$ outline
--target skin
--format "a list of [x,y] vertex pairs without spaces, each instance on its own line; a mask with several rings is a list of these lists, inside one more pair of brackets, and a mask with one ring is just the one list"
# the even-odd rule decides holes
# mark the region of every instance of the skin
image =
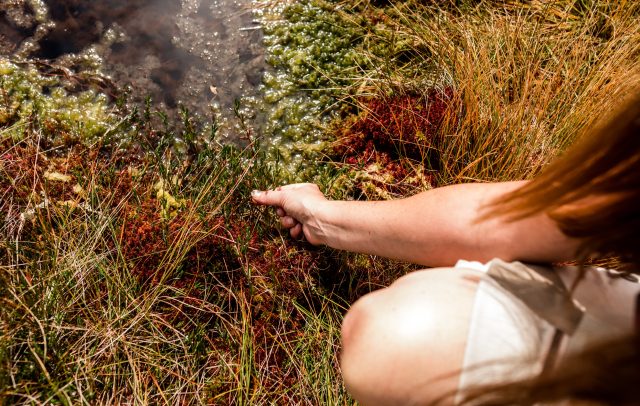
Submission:
[[[253,203],[275,207],[282,226],[288,230],[293,238],[304,238],[312,244],[408,261],[432,267],[451,267],[460,259],[485,262],[497,257],[506,261],[547,262],[572,260],[578,242],[565,236],[545,213],[514,221],[497,218],[479,221],[489,203],[522,186],[524,181],[480,184],[464,184],[434,189],[404,199],[374,202],[358,201],[331,201],[313,184],[292,184],[268,191],[257,191],[252,194]],[[444,403],[451,403],[459,381],[471,312],[479,277],[477,272],[460,270],[454,271],[449,268],[419,271],[400,278],[390,286],[364,296],[353,305],[343,320],[341,367],[346,386],[355,399],[364,405],[394,405],[427,404],[445,399]]]

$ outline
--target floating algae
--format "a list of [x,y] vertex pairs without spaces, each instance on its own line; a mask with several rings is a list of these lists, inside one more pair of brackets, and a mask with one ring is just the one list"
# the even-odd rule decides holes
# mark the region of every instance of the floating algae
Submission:
[[295,182],[310,177],[316,166],[316,161],[328,140],[322,129],[340,114],[340,105],[337,101],[337,96],[344,93],[345,89],[352,84],[349,78],[356,67],[366,65],[365,57],[354,48],[359,41],[355,31],[348,28],[335,9],[337,3],[318,0],[303,3],[294,3],[284,7],[277,8],[271,13],[263,16],[268,63],[274,67],[274,71],[266,73],[264,79],[264,97],[267,120],[264,142],[286,163],[287,172],[296,173]]
[[[90,90],[73,94],[68,93],[57,77],[44,77],[33,65],[27,64],[23,68],[11,62],[0,56],[0,125],[3,137],[9,136],[16,140],[21,140],[29,126],[35,123],[47,137],[49,128],[55,128],[56,133],[64,133],[66,138],[63,142],[90,142],[103,135],[106,131],[117,123],[117,118],[105,95]],[[50,140],[55,142],[60,140]]]
[[260,27],[254,19],[249,0],[112,0],[102,1],[78,0],[50,0],[45,3],[35,0],[12,0],[10,8],[0,11],[0,54],[19,60],[42,60],[54,65],[65,67],[75,73],[101,74],[120,88],[128,90],[129,100],[139,107],[145,104],[148,95],[151,99],[153,109],[168,112],[169,123],[180,123],[180,113],[183,108],[204,121],[216,114],[218,119],[219,135],[233,143],[243,132],[234,116],[235,106],[238,99],[244,107],[243,114],[249,118],[257,115],[247,107],[255,105],[262,74],[265,68]]
[[[221,141],[242,143],[241,137],[257,137],[264,148],[271,150],[273,159],[285,163],[286,172],[296,173],[298,181],[311,173],[327,139],[322,129],[341,112],[336,96],[348,87],[355,68],[365,66],[364,56],[353,48],[360,41],[336,11],[337,3],[323,0],[272,6],[258,2],[246,4],[237,0],[153,0],[90,2],[86,0],[57,1],[15,0],[12,12],[0,11],[0,36],[10,38],[15,48],[0,44],[0,52],[21,60],[42,59],[68,70],[73,75],[89,74],[104,78],[119,88],[128,88],[129,99],[144,106],[146,95],[152,96],[152,108],[168,112],[168,124],[177,125],[183,121],[182,110],[206,120],[216,113],[217,136]],[[81,97],[61,89],[54,97]],[[68,119],[82,113],[71,109]],[[90,132],[98,135],[101,129],[96,127]]]

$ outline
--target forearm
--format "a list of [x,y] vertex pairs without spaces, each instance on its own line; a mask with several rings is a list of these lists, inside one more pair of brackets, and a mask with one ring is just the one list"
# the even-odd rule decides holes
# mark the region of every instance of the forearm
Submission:
[[435,189],[405,199],[375,202],[343,201],[328,201],[319,208],[315,216],[325,244],[335,248],[404,260],[430,266],[441,266],[452,265],[460,258],[483,261],[496,257],[508,260],[519,260],[537,262],[547,262],[571,259],[577,243],[566,238],[545,214],[514,222],[507,222],[501,218],[478,222],[478,217],[486,204],[519,186],[519,182],[489,184],[465,184]]

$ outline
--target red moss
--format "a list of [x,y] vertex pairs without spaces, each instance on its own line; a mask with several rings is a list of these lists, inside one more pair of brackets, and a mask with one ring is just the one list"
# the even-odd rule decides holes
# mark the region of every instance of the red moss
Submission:
[[[412,175],[412,168],[407,166],[407,159],[424,164],[425,169],[437,170],[439,165],[439,156],[438,151],[442,135],[439,131],[445,120],[451,119],[457,108],[454,98],[454,90],[448,87],[442,90],[432,89],[422,96],[408,95],[399,95],[388,98],[373,98],[365,101],[362,113],[337,131],[337,139],[334,145],[333,152],[338,160],[357,169],[363,169],[374,163],[379,168],[381,177],[393,179],[394,182],[403,182]],[[432,178],[427,171],[422,176],[428,180]]]
[[[28,205],[33,193],[45,194],[50,201],[84,200],[72,190],[74,185],[91,182],[94,186],[91,192],[100,203],[99,210],[107,215],[114,224],[114,236],[108,230],[101,240],[107,243],[96,247],[100,254],[111,253],[114,266],[121,266],[138,279],[141,289],[152,288],[162,281],[174,290],[171,305],[160,301],[153,310],[164,318],[169,326],[186,330],[204,327],[207,342],[219,353],[233,353],[223,328],[212,328],[224,317],[232,324],[239,320],[241,311],[248,312],[254,346],[254,362],[271,373],[260,383],[275,394],[297,384],[296,371],[290,368],[290,353],[275,338],[283,339],[299,337],[304,327],[305,316],[297,309],[301,306],[311,309],[320,306],[321,273],[337,273],[325,253],[313,249],[304,243],[285,240],[274,234],[260,235],[256,230],[256,209],[248,206],[246,193],[237,192],[225,206],[225,214],[214,214],[206,201],[198,208],[205,212],[201,217],[191,214],[195,209],[189,201],[170,219],[162,215],[162,203],[158,199],[152,186],[157,179],[150,169],[135,177],[129,167],[144,168],[145,162],[135,150],[106,154],[98,148],[88,149],[78,145],[48,157],[36,144],[25,143],[17,145],[2,145],[4,153],[0,153],[0,193],[11,198],[17,209],[10,212],[0,201],[0,217],[18,216]],[[185,238],[193,243],[183,257],[174,259],[169,267],[163,260],[170,248],[183,247]],[[45,171],[56,171],[73,177],[69,182],[45,181]],[[229,393],[231,397],[221,400],[222,404],[232,404],[235,381],[223,382],[220,393]],[[34,239],[45,233],[34,230],[20,240]],[[77,213],[79,221],[83,221],[84,212],[79,207]],[[45,227],[59,227],[54,220]],[[331,285],[341,283],[337,279],[326,284]],[[293,398],[293,403],[305,401]],[[38,248],[31,251],[38,256]]]

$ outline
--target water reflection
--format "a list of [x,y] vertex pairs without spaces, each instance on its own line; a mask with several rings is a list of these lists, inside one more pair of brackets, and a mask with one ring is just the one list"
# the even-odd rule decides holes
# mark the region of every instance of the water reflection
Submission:
[[204,115],[209,115],[211,105],[217,105],[227,125],[227,135],[233,135],[232,107],[236,99],[245,98],[249,104],[252,97],[256,97],[265,67],[262,45],[262,32],[254,20],[249,0],[111,0],[103,1],[81,0],[0,0],[0,54],[24,58],[38,58],[50,60],[76,71],[98,69],[119,85],[130,85],[138,102],[143,102],[145,95],[150,95],[156,104],[175,113],[177,106],[183,103],[190,111]]

